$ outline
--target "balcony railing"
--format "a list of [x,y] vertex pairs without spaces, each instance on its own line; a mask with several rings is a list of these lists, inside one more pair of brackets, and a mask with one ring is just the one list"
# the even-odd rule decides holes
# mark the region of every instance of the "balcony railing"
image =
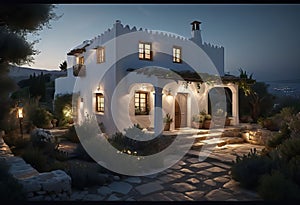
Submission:
[[74,76],[78,76],[82,77],[86,75],[86,66],[81,64],[77,64],[73,66],[73,74]]

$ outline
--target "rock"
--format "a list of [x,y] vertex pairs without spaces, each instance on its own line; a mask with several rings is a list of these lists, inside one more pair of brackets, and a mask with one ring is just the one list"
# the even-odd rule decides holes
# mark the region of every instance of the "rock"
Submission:
[[210,179],[206,180],[205,179],[204,183],[210,186],[216,186],[216,182]]
[[227,170],[217,167],[211,167],[213,168],[206,169],[206,171],[216,173],[223,172]]
[[98,193],[104,196],[108,195],[112,193],[112,190],[106,186],[104,186],[100,187],[98,190],[97,188],[97,193]]
[[223,177],[217,177],[213,179],[214,181],[222,183],[226,183],[226,182],[230,181],[230,179]]
[[118,176],[113,176],[113,179],[117,181],[121,180],[120,179],[120,177]]
[[111,183],[108,187],[114,192],[120,193],[125,195],[129,193],[129,192],[132,188],[132,185],[129,184],[124,182],[115,182]]
[[176,191],[180,192],[184,192],[191,191],[196,189],[196,187],[187,183],[183,182],[179,182],[181,183],[175,183],[170,186],[176,190]]
[[111,194],[107,200],[108,201],[120,201],[121,199],[114,194],[112,194],[112,196]]
[[142,180],[141,179],[140,177],[129,177],[125,179],[125,181],[131,183],[140,184]]
[[232,196],[233,195],[229,193],[219,189],[216,189],[211,191],[204,197],[208,199],[206,200],[217,201],[223,201],[227,200],[231,198],[235,198]]
[[140,185],[134,188],[141,194],[144,195],[154,192],[158,191],[163,190],[163,187],[157,182],[151,182],[146,184]]
[[186,181],[189,182],[193,184],[195,184],[199,183],[199,180],[195,178],[191,178]]
[[92,194],[88,194],[82,199],[85,201],[102,201],[104,198],[104,196],[100,195]]
[[204,193],[206,192],[200,191],[191,191],[189,192],[185,192],[185,194],[194,200],[198,200],[203,199]]

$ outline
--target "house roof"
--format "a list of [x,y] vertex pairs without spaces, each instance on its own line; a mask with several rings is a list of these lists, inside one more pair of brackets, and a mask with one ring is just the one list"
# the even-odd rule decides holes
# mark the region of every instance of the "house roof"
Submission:
[[85,52],[86,50],[85,48],[90,45],[91,42],[88,40],[85,41],[81,44],[78,46],[74,48],[68,53],[66,54],[69,55],[73,55],[77,53],[80,53],[78,54]]

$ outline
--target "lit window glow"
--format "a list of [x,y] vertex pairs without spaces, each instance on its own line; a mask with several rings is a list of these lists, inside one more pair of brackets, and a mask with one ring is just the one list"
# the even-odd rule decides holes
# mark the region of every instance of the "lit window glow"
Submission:
[[105,48],[103,47],[98,47],[96,53],[97,51],[97,63],[101,63],[105,62]]
[[176,63],[181,63],[181,48],[177,47],[173,47],[173,62]]
[[148,60],[152,60],[152,54],[151,47],[151,43],[139,43],[139,59]]

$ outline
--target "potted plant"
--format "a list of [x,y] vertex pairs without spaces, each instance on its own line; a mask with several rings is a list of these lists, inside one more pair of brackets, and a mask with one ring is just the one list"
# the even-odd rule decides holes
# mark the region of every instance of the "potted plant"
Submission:
[[201,114],[196,114],[198,115],[193,115],[192,118],[192,127],[197,129],[201,129],[203,126],[203,122],[205,118],[206,117]]
[[163,119],[165,124],[164,129],[164,131],[169,131],[170,129],[170,125],[173,121],[173,117],[172,119],[169,113],[167,113],[165,117]]
[[230,126],[231,120],[227,115],[225,121],[225,126]]
[[205,129],[209,129],[211,126],[212,122],[212,118],[210,114],[206,114],[205,117],[203,125],[204,130]]

